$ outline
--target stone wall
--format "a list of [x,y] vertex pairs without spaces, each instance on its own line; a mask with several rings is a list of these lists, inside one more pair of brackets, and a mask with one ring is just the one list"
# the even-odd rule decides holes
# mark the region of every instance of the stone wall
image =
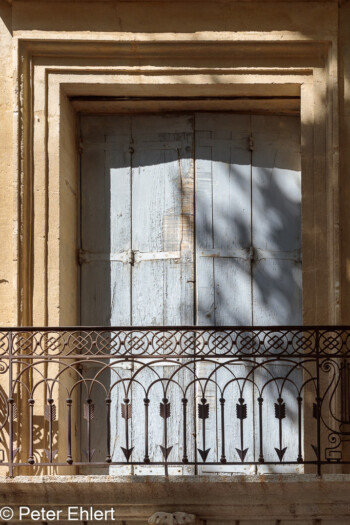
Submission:
[[[339,7],[337,2],[235,2],[231,0],[198,2],[108,1],[87,2],[14,0],[11,5],[1,0],[2,102],[1,169],[4,193],[1,202],[1,238],[6,249],[1,260],[0,289],[4,295],[0,303],[2,325],[35,325],[76,324],[78,316],[77,287],[76,229],[78,200],[76,195],[78,147],[74,142],[78,112],[100,112],[137,110],[139,103],[131,108],[118,103],[82,101],[81,97],[112,96],[188,96],[190,100],[177,108],[194,108],[191,98],[205,95],[237,97],[231,108],[236,111],[301,112],[304,184],[303,237],[304,320],[305,324],[346,322],[349,309],[347,257],[348,241],[346,136],[348,121],[348,83],[346,79],[349,66],[348,3]],[[215,109],[223,109],[223,102],[217,101]],[[164,109],[165,104],[158,103],[158,110]]]
[[[78,203],[77,186],[79,138],[76,132],[79,112],[104,112],[137,111],[141,104],[99,101],[90,97],[127,96],[187,96],[188,100],[171,109],[195,108],[193,100],[198,96],[235,97],[229,108],[235,111],[281,112],[299,114],[302,122],[304,323],[350,323],[350,31],[350,4],[346,2],[289,1],[259,2],[224,0],[152,1],[63,1],[0,0],[0,238],[2,249],[0,261],[0,326],[74,324],[78,321],[77,281],[78,271],[76,252]],[[230,482],[222,493],[211,483],[186,491],[185,483],[175,498],[172,485],[164,482],[154,489],[158,499],[141,514],[123,515],[121,524],[144,519],[158,509],[160,500],[171,512],[174,507],[199,514],[207,525],[223,523],[247,525],[263,519],[265,524],[280,523],[326,524],[347,522],[349,515],[347,499],[349,480],[345,477],[287,484],[280,480],[267,484],[260,479]],[[31,480],[1,480],[0,501],[14,503],[33,497],[29,492],[35,489],[45,498],[77,497],[77,502],[94,493],[97,481],[45,479]],[[130,486],[126,483],[124,508],[132,508],[144,493],[136,491],[131,498]],[[169,106],[159,102],[149,106],[148,111],[169,110]],[[203,503],[212,497],[210,491],[222,502],[213,502],[203,511]],[[26,443],[27,421],[20,422],[22,438]],[[116,498],[112,482],[106,494]],[[214,109],[228,109],[219,99]],[[184,497],[192,498],[190,503],[184,503]],[[43,406],[35,408],[41,415]]]
[[339,92],[340,128],[340,178],[341,194],[340,207],[341,259],[341,322],[345,324],[349,324],[350,318],[350,296],[349,292],[350,280],[350,254],[349,250],[350,242],[349,236],[350,226],[349,219],[350,215],[349,211],[349,188],[350,166],[350,153],[349,149],[350,137],[350,33],[349,29],[350,13],[350,4],[346,1],[339,9]]

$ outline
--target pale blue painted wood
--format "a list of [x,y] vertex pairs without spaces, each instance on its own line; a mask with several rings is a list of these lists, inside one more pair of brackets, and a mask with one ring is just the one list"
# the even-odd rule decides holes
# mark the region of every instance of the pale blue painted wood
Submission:
[[[301,259],[300,129],[297,118],[226,115],[220,114],[202,114],[196,116],[196,193],[197,307],[199,324],[228,325],[300,324],[302,319],[301,290]],[[269,451],[268,459],[276,461],[274,402],[276,397],[271,386],[265,393],[264,418],[265,450]],[[219,460],[221,441],[218,394],[213,385],[207,397],[216,409],[206,429],[212,447],[208,458]],[[245,459],[257,460],[258,432],[256,416],[251,409],[245,424],[245,448],[249,448]],[[296,448],[292,430],[295,426],[296,395],[289,394],[286,388],[286,402],[293,417],[287,418],[284,423],[288,454],[296,458]],[[235,402],[226,406],[227,431],[239,438],[238,422],[234,412]],[[285,367],[271,367],[266,371],[258,371],[256,379],[260,383],[270,372],[276,376],[287,371]],[[243,395],[250,408],[257,395],[248,384]],[[238,459],[234,440],[230,440],[226,447],[227,457]],[[224,397],[231,400],[239,397],[231,386]],[[202,365],[200,372],[204,377],[210,373],[212,365]],[[229,380],[229,371],[220,370],[220,381]],[[301,371],[292,374],[296,384],[301,384]],[[235,364],[231,371],[239,376],[241,368]],[[226,470],[241,471],[246,469],[234,467]],[[219,469],[203,467],[203,472]],[[197,426],[201,430],[201,422],[197,420]],[[265,411],[272,410],[268,418]],[[246,368],[241,374],[246,376]],[[198,392],[197,401],[202,396]],[[292,258],[300,259],[296,263]]]
[[[297,258],[300,247],[300,136],[298,120],[288,117],[266,117],[220,114],[195,114],[195,127],[193,116],[131,116],[83,117],[82,122],[83,151],[82,162],[82,247],[90,256],[90,262],[82,264],[82,324],[128,325],[193,324],[207,325],[296,324],[301,321],[301,263],[290,260],[290,254]],[[205,396],[212,406],[207,426],[208,461],[221,459],[221,433],[217,389],[211,384]],[[231,385],[226,393],[226,432],[231,436],[226,441],[227,460],[238,459],[239,427],[234,411],[239,389]],[[159,385],[151,395],[150,416],[150,452],[153,458],[161,460],[160,451],[162,424],[159,414],[159,400],[162,396]],[[123,395],[121,388],[114,390],[112,408],[112,430],[113,460],[123,460],[120,446],[124,446],[124,422],[119,414]],[[182,460],[182,437],[179,423],[181,415],[180,394],[173,389],[167,397],[171,400],[173,413],[169,423],[173,459]],[[134,421],[138,421],[131,431],[134,460],[143,458],[143,439],[139,437],[143,424],[143,405],[134,403]],[[247,459],[256,459],[257,422],[251,413],[245,423]],[[220,373],[220,382],[226,382],[232,373],[246,375],[246,369],[236,366]],[[274,451],[275,428],[266,428],[265,448]],[[219,468],[202,467],[201,471],[248,472],[247,467]],[[191,402],[188,407],[189,437],[194,433],[192,412],[197,409]],[[197,365],[196,374],[204,379],[210,372],[212,365]],[[125,367],[116,367],[112,375],[127,377],[132,373]],[[149,384],[154,373],[146,370],[139,376],[143,384]],[[246,387],[244,396],[249,406],[255,395],[252,388]],[[135,251],[135,264],[131,266],[126,255],[131,248]],[[197,419],[197,446],[201,447],[201,424]],[[143,394],[135,388],[131,398],[143,399]],[[108,254],[107,260],[94,260],[94,254]],[[149,467],[135,469],[136,473],[149,472]],[[194,235],[196,240],[196,265],[194,265]],[[174,367],[167,367],[164,374],[171,374]],[[196,404],[203,395],[197,389]],[[267,392],[267,396],[273,398],[274,392]],[[194,161],[195,165],[195,196],[194,191]],[[104,443],[96,453],[102,453]],[[123,473],[132,472],[127,466]],[[119,467],[110,472],[121,472]],[[98,403],[104,402],[101,395]],[[196,301],[194,286],[196,280]]]
[[[131,121],[128,116],[116,117],[96,117],[84,116],[81,120],[81,134],[83,149],[81,160],[81,247],[91,260],[87,263],[81,265],[81,321],[82,325],[119,326],[129,326],[131,322],[130,309],[131,272],[129,266],[119,261],[109,260],[111,254],[119,254],[131,248],[131,197],[130,190],[131,172],[129,147],[130,139]],[[101,414],[106,414],[105,405],[105,393],[97,387],[91,392],[95,408],[95,418],[92,423],[92,446],[96,449],[93,460],[104,460],[106,442],[101,440],[100,428],[106,428],[106,421]],[[120,388],[113,391],[111,410],[111,444],[116,460],[121,459],[120,444],[117,437],[123,424],[120,412],[120,405],[124,396]],[[107,388],[118,377],[130,377],[131,370],[115,367],[114,371],[101,378]],[[86,448],[86,421],[82,418],[82,448]],[[85,377],[91,377],[97,370],[93,367],[85,367],[84,373]],[[130,473],[130,467],[123,469],[124,473]],[[86,396],[82,392],[82,403],[86,401]]]
[[[251,155],[249,150],[250,116],[219,114],[197,114],[196,119],[196,242],[197,264],[197,324],[228,325],[252,324],[252,304],[250,290],[250,262],[247,258],[251,240]],[[222,433],[220,415],[220,394],[215,384],[211,383],[205,396],[210,404],[210,417],[206,424],[207,446],[210,450],[207,461],[219,461],[221,456]],[[226,456],[228,460],[239,460],[236,449],[240,444],[231,437],[240,435],[235,410],[239,395],[237,387],[232,384],[225,392],[225,410]],[[237,365],[221,369],[214,377],[218,384],[224,384],[232,379],[232,374],[241,375],[245,374],[245,368]],[[203,466],[200,472],[249,472],[249,467],[217,467]],[[213,365],[203,364],[197,366],[197,372],[202,378],[211,373]],[[248,438],[253,435],[253,415],[245,422],[245,433]],[[246,401],[251,403],[253,396],[252,388],[248,384],[245,391]],[[198,441],[201,445],[202,427],[201,421],[197,419],[197,426],[199,430]],[[250,443],[248,458],[254,461],[254,448]],[[197,403],[203,394],[197,391]],[[241,258],[231,256],[241,251]]]
[[[177,325],[194,323],[194,316],[193,175],[193,116],[115,116],[115,117],[82,118],[83,159],[82,166],[82,247],[90,262],[82,264],[82,324],[98,324],[122,326],[143,325]],[[132,459],[142,461],[144,456],[144,439],[140,430],[144,428],[143,392],[136,384],[128,396],[133,406],[129,447],[134,447]],[[163,423],[159,415],[159,402],[164,397],[159,384],[150,391],[149,422],[150,457],[154,460],[162,460],[160,448],[162,441]],[[124,425],[120,409],[125,394],[121,385],[113,389],[111,409],[111,436],[113,460],[123,461]],[[167,394],[172,408],[168,433],[171,438],[173,460],[182,461],[182,431],[180,425],[182,392],[173,385]],[[131,369],[115,366],[109,380],[112,384],[120,378],[130,377]],[[146,387],[155,379],[155,373],[148,368],[138,375],[139,382]],[[188,402],[188,436],[193,441],[193,394]],[[179,385],[190,382],[190,370],[178,375]],[[130,467],[110,467],[110,473],[131,473]],[[174,373],[174,366],[165,366],[161,372],[166,377]],[[130,265],[128,252],[134,250],[134,264]],[[136,473],[149,472],[149,467],[135,469]],[[94,427],[93,441],[98,441],[98,429]],[[102,456],[104,442],[94,454]],[[102,396],[95,402],[104,410]],[[152,469],[152,473],[163,473],[165,469]],[[136,364],[133,373],[142,365]]]
[[252,116],[252,129],[254,140],[253,162],[252,166],[253,198],[252,202],[253,226],[252,237],[254,248],[266,251],[266,258],[255,261],[253,268],[253,293],[254,309],[253,320],[254,324],[297,325],[302,323],[301,251],[301,182],[300,149],[300,126],[298,117],[278,117]]
[[[188,199],[193,202],[193,116],[133,116],[132,131],[134,153],[132,160],[132,191],[133,207],[132,216],[133,248],[144,253],[153,252],[155,259],[143,260],[132,267],[132,325],[181,325],[194,324],[193,251],[193,231],[188,226],[188,220],[192,225],[193,205],[188,208]],[[183,394],[174,383],[164,396],[160,383],[150,391],[149,429],[150,456],[156,461],[164,461],[159,445],[163,444],[163,421],[159,415],[159,402],[165,396],[171,405],[171,415],[168,421],[169,446],[173,446],[170,458],[180,462],[183,454],[182,450],[181,401]],[[143,443],[139,438],[144,419],[143,405],[135,403],[136,424],[133,428],[134,458],[142,461],[144,456]],[[193,395],[188,402],[188,435],[192,441],[194,428]],[[144,370],[139,379],[142,384],[149,384],[156,379],[154,371]],[[185,370],[176,379],[183,385],[191,381],[190,372]],[[175,366],[163,366],[161,372],[164,377],[170,377],[175,371]],[[136,467],[135,473],[149,473],[150,467]],[[152,472],[164,473],[164,467],[152,468]],[[135,386],[135,398],[144,399]],[[173,254],[173,258],[162,258],[163,254]],[[180,469],[170,469],[175,472],[184,472]]]
[[[300,134],[300,122],[297,117],[265,116],[252,116],[252,134],[254,138],[254,150],[252,156],[252,226],[252,240],[258,256],[252,267],[253,299],[253,321],[255,325],[302,325],[302,274],[301,251],[301,183]],[[283,459],[296,461],[298,453],[295,432],[297,421],[297,392],[295,386],[302,384],[302,371],[298,369],[292,372],[290,377],[291,381],[286,383],[282,396],[283,400],[286,404],[286,417],[283,421],[283,439],[282,448],[288,447]],[[276,384],[272,383],[264,393],[263,415],[265,443],[264,452],[266,461],[274,461],[278,460],[275,448],[279,448],[278,431],[278,421],[274,416],[274,405],[278,397]],[[269,379],[269,375],[284,377],[292,368],[288,364],[270,366],[256,374],[256,380],[260,383]],[[259,466],[259,472],[286,472],[286,467],[269,467]],[[289,467],[290,472],[301,471],[301,467]]]

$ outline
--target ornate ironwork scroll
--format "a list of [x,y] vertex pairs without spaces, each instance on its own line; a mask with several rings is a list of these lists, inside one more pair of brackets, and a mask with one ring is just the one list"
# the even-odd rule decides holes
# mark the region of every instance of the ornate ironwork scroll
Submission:
[[0,331],[0,461],[13,475],[25,467],[32,467],[35,473],[46,467],[117,468],[124,466],[163,466],[168,473],[168,467],[193,467],[193,473],[200,472],[203,465],[237,471],[247,465],[273,470],[308,465],[320,474],[323,464],[350,462],[344,452],[344,445],[350,438],[350,329],[345,327],[185,327],[77,328],[8,329]]

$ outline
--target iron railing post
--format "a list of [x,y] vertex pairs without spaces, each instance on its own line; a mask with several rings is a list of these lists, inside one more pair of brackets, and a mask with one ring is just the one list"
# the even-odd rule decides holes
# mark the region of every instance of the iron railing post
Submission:
[[9,382],[8,390],[9,392],[8,404],[9,422],[9,476],[13,478],[14,472],[14,468],[13,463],[14,459],[13,442],[13,405],[14,401],[13,394],[13,387],[12,352],[13,349],[12,344],[12,332],[8,332],[8,350]]
[[317,475],[321,477],[321,409],[320,386],[320,351],[319,336],[319,332],[317,328],[316,333],[316,365],[317,369],[316,374],[316,394],[317,416],[317,420],[316,418],[317,424]]

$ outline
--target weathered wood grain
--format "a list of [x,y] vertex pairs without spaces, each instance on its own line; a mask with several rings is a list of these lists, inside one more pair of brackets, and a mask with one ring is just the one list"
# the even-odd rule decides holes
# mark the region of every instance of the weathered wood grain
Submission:
[[[192,115],[150,115],[82,117],[83,152],[81,193],[82,197],[81,324],[122,325],[241,325],[300,324],[302,319],[301,247],[300,132],[298,118],[204,113]],[[275,377],[291,369],[289,364],[257,369],[253,377],[256,387],[240,378],[247,376],[247,364],[229,365],[212,374],[217,363],[198,364],[182,371],[166,392],[157,377],[157,370],[136,363],[133,370],[117,365],[111,375],[125,380],[137,371],[139,381],[128,394],[133,406],[129,446],[133,446],[133,460],[142,461],[144,453],[144,396],[149,396],[149,452],[152,460],[161,461],[163,421],[159,414],[159,403],[164,396],[171,402],[171,414],[168,420],[168,446],[173,446],[169,459],[181,462],[183,449],[181,419],[182,388],[194,374],[200,379],[195,391],[188,392],[188,450],[194,450],[195,424],[197,429],[196,447],[202,448],[202,422],[198,417],[198,406],[204,396],[210,406],[206,429],[206,448],[210,448],[207,461],[220,461],[222,450],[221,405],[224,398],[226,455],[228,461],[240,460],[238,450],[248,448],[245,459],[257,460],[259,435],[257,409],[258,386],[270,375]],[[276,384],[272,383],[264,392],[264,448],[267,460],[277,459],[275,449],[278,424],[273,412],[277,396]],[[113,389],[111,412],[113,460],[121,460],[125,424],[119,408],[126,394],[121,383]],[[296,395],[291,382],[284,387],[283,399],[287,407],[284,422],[284,447],[289,458],[296,456],[295,444],[289,438],[296,423]],[[249,466],[223,467],[200,467],[199,472],[249,472]],[[243,446],[237,406],[240,397],[247,406]],[[179,365],[175,363],[160,367],[163,377],[170,377]],[[295,369],[290,378],[298,385],[301,381],[301,372]],[[216,343],[218,349],[224,349],[225,340],[218,331]],[[193,472],[190,468],[174,468],[171,473]],[[135,473],[149,472],[151,467],[136,467]],[[222,392],[219,387],[234,379],[238,379]],[[100,391],[98,401],[102,412],[105,401]],[[102,457],[104,445],[100,443],[95,454]],[[260,472],[280,469],[259,467]],[[106,380],[106,387],[114,381],[110,375]],[[96,429],[92,438],[98,443],[99,437]],[[152,467],[153,474],[164,470]],[[122,471],[131,472],[128,466]]]

